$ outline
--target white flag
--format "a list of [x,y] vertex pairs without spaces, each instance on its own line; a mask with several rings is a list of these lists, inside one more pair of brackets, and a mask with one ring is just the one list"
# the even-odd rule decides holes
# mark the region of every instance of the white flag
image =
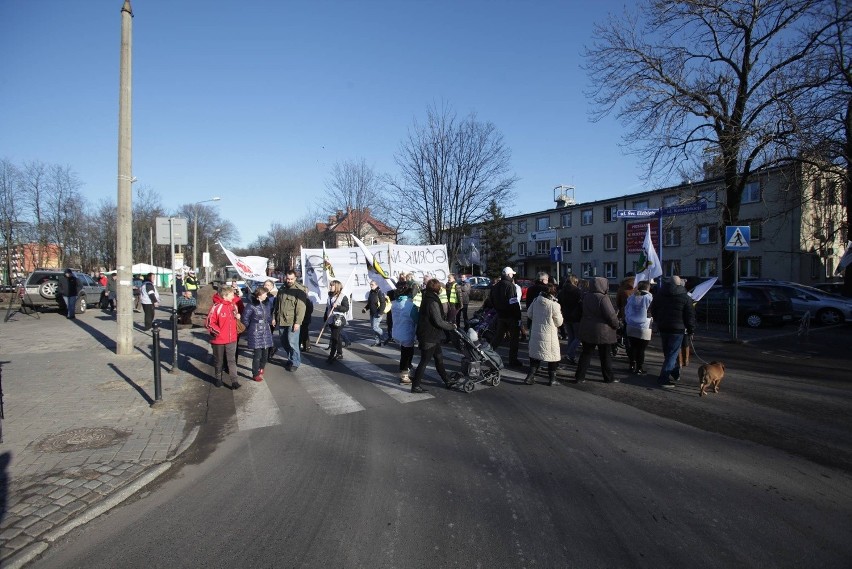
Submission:
[[386,293],[396,288],[393,282],[388,276],[388,274],[367,248],[365,244],[354,234],[350,234],[356,244],[360,249],[366,260],[366,266],[370,279],[375,280],[381,290]]
[[470,246],[470,256],[469,254],[471,264],[480,264],[480,255],[473,241],[471,241]]
[[241,277],[245,280],[250,280],[259,281],[267,279],[266,273],[268,258],[256,256],[239,257],[219,243],[220,246]]
[[662,267],[651,237],[651,227],[649,223],[643,244],[643,251],[644,265],[635,276],[634,287],[638,286],[638,283],[642,281],[649,281],[663,274]]
[[849,241],[845,252],[841,258],[839,262],[836,270],[834,275],[839,275],[843,273],[844,269],[852,262],[852,241]]

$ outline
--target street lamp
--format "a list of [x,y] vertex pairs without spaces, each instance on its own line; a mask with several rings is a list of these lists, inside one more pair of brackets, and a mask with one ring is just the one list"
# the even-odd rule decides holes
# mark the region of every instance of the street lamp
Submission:
[[194,221],[193,242],[193,259],[192,270],[195,271],[197,267],[197,221],[198,217],[197,212],[197,208],[199,204],[209,202],[218,201],[222,198],[218,197],[213,197],[213,198],[205,200],[200,201],[193,204]]

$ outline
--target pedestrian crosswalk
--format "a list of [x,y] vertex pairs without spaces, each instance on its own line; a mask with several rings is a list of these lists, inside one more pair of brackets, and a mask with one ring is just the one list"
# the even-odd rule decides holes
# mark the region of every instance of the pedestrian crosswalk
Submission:
[[[395,365],[378,365],[353,350],[347,350],[344,359],[336,362],[332,368],[315,367],[305,360],[296,373],[286,375],[295,379],[323,412],[331,416],[361,412],[366,408],[334,380],[330,374],[341,373],[352,374],[366,381],[381,392],[399,403],[406,404],[435,398],[431,393],[411,393],[409,385],[400,385]],[[282,414],[270,389],[268,381],[260,382],[242,382],[243,388],[234,392],[238,429],[244,431],[282,424]],[[378,346],[367,348],[396,364],[399,357],[399,347]],[[460,356],[447,350],[444,357],[450,362]],[[484,382],[476,385],[477,390],[489,388]],[[435,375],[433,369],[429,375]]]

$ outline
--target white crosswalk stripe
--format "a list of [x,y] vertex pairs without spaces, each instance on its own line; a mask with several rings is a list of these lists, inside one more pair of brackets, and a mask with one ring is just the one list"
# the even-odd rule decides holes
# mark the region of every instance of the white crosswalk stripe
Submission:
[[281,412],[266,382],[242,381],[240,389],[234,392],[237,414],[238,429],[242,431],[266,427],[281,424],[282,420]]
[[[343,360],[338,360],[332,369],[315,368],[309,364],[300,366],[298,371],[291,375],[325,413],[331,416],[365,411],[365,407],[328,376],[329,372],[351,373],[368,382],[399,403],[411,403],[435,398],[431,393],[411,393],[410,386],[400,384],[395,364],[390,371],[368,360],[352,350],[346,350]],[[234,392],[239,430],[243,431],[281,424],[282,420],[281,412],[266,382],[243,381],[242,388]],[[373,351],[396,363],[399,357],[399,348],[395,346],[370,346]],[[445,359],[452,361],[462,358],[455,350],[445,350]],[[483,381],[476,385],[476,391],[492,387]]]

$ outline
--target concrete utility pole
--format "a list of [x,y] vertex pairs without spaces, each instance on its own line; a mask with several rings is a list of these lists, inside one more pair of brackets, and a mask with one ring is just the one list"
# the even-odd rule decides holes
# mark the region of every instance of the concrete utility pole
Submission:
[[131,147],[132,119],[131,113],[132,79],[132,10],[130,0],[124,0],[121,12],[120,88],[119,99],[119,115],[117,213],[117,248],[116,252],[117,264],[117,326],[116,355],[129,355],[133,353],[132,271],[132,151]]

